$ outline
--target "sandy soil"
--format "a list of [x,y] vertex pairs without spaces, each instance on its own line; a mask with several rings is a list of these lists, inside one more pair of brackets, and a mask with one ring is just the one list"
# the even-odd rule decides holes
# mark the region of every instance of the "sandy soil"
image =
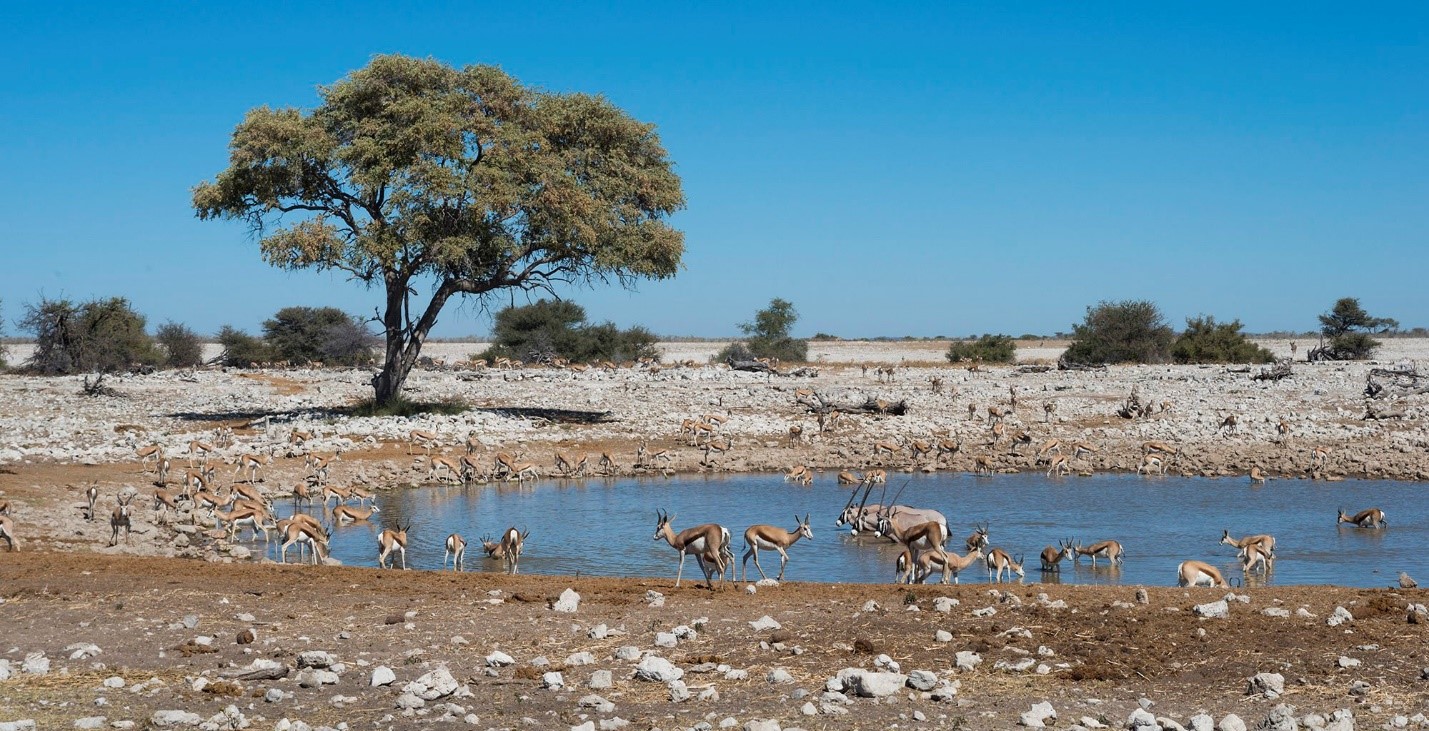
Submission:
[[[218,459],[251,452],[275,456],[259,488],[276,496],[303,479],[306,453],[341,454],[332,481],[379,490],[420,482],[427,472],[420,456],[409,456],[406,435],[415,428],[436,432],[441,452],[458,456],[469,434],[481,439],[480,460],[507,449],[551,476],[553,451],[613,455],[619,472],[780,469],[806,463],[827,480],[839,469],[972,469],[978,456],[1003,471],[1045,469],[1012,435],[1091,443],[1098,451],[1073,461],[1074,471],[1135,470],[1144,440],[1168,440],[1183,449],[1174,469],[1185,474],[1243,475],[1254,465],[1275,479],[1366,477],[1429,479],[1424,394],[1382,400],[1403,418],[1365,419],[1364,382],[1371,368],[1429,357],[1429,341],[1393,340],[1379,363],[1296,364],[1292,377],[1269,383],[1220,367],[1129,367],[1082,373],[965,369],[938,362],[942,349],[927,343],[827,343],[813,347],[817,377],[780,378],[697,365],[650,369],[477,371],[437,366],[412,375],[411,398],[463,400],[475,409],[451,416],[354,418],[342,410],[368,393],[367,372],[311,370],[173,373],[113,379],[117,397],[81,397],[77,380],[0,376],[0,499],[9,500],[21,551],[0,554],[0,623],[8,638],[0,652],[18,675],[0,683],[0,721],[29,717],[56,729],[88,715],[147,724],[155,710],[184,709],[207,718],[231,703],[263,729],[286,717],[321,724],[408,726],[396,704],[402,684],[445,664],[474,697],[431,702],[412,717],[440,719],[451,701],[480,728],[563,728],[619,716],[642,728],[690,728],[702,721],[777,719],[787,728],[1006,728],[1035,701],[1051,700],[1063,728],[1083,717],[1121,726],[1142,695],[1156,702],[1151,711],[1185,722],[1198,710],[1239,714],[1253,725],[1283,701],[1306,713],[1350,707],[1363,725],[1426,711],[1424,625],[1406,621],[1421,592],[1282,587],[1249,591],[1250,603],[1232,602],[1230,620],[1198,619],[1188,609],[1226,591],[1151,588],[1149,604],[1137,604],[1133,588],[1011,587],[1008,600],[978,588],[809,585],[676,591],[667,577],[641,581],[445,574],[251,564],[243,545],[184,529],[149,508],[151,473],[134,456],[135,447],[160,443],[183,472],[188,441],[233,436]],[[907,688],[889,700],[822,701],[825,680],[844,667],[871,668],[878,654],[960,684],[955,699],[938,702]],[[297,651],[330,650],[345,667],[336,687],[301,689],[296,676],[193,690],[195,677],[214,681],[259,657],[294,666]],[[666,685],[630,680],[636,662],[611,656],[623,644],[656,652],[683,667],[694,699],[673,703]],[[97,484],[102,519],[122,489],[138,489],[132,543],[107,549],[108,525],[84,520],[82,490]],[[844,405],[879,399],[907,405],[907,415],[859,414],[823,434],[795,388]],[[710,457],[678,432],[682,419],[723,414],[731,452]],[[1246,695],[1246,680],[1259,671],[1283,673],[1288,693],[1277,701]],[[955,455],[913,461],[908,444],[944,434],[963,442]],[[703,361],[720,343],[670,345],[670,360]],[[1157,411],[1134,420],[1114,414],[1133,389]],[[554,613],[547,604],[569,586],[584,597],[575,615]],[[698,636],[671,648],[654,647],[655,633],[698,626]],[[566,690],[543,690],[538,655],[565,673]],[[985,415],[989,406],[1013,408],[1005,435],[995,439]],[[670,464],[636,465],[640,444],[673,452]],[[396,686],[369,689],[367,679],[378,663],[396,670]],[[466,344],[434,347],[433,356],[453,364],[479,348]],[[33,651],[54,661],[46,676],[17,672]],[[596,668],[613,671],[615,688],[591,692],[583,685]],[[956,651],[978,651],[984,662],[973,672],[954,672]],[[482,657],[499,648],[517,662],[488,676]],[[590,692],[602,693],[616,708],[602,713],[577,705]],[[784,624],[778,638],[745,624],[766,614]],[[1356,619],[1337,628],[1324,624],[1335,606],[1346,606]],[[874,455],[873,442],[892,438],[904,446],[894,457]],[[600,622],[627,634],[595,641],[587,633]],[[996,661],[1037,660],[1025,671],[993,671]],[[69,660],[74,643],[94,643],[102,654]],[[936,612],[932,598],[947,595],[962,601],[950,614]],[[1329,463],[1312,471],[1311,450],[1329,448]],[[764,676],[781,666],[794,683],[769,684]],[[898,365],[891,380],[879,380],[871,364]],[[589,651],[595,664],[576,667],[567,656]],[[258,642],[238,646],[235,634],[255,628]],[[270,704],[261,697],[273,687],[293,695]],[[315,432],[306,444],[289,443],[293,429]],[[646,604],[651,589],[667,595],[663,608]],[[117,674],[127,687],[105,690],[101,681]],[[213,653],[189,643],[199,635],[212,638]],[[749,672],[698,671],[707,662]],[[234,479],[232,464],[217,471],[222,485]],[[805,440],[789,439],[790,426],[803,427]],[[1370,684],[1362,695],[1349,694],[1356,680]],[[1220,427],[1227,415],[1238,416],[1233,432]],[[998,613],[976,618],[971,610],[990,606]],[[1363,664],[1341,669],[1341,654]],[[719,699],[697,698],[708,685]]]

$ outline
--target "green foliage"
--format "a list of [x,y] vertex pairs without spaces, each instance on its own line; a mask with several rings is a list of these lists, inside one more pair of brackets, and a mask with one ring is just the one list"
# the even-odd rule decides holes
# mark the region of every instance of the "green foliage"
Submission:
[[967,361],[997,363],[1014,363],[1016,356],[1016,342],[1009,336],[1000,334],[998,335],[984,334],[975,340],[969,341],[953,341],[946,354],[947,359],[953,363]]
[[379,403],[397,396],[441,310],[453,296],[492,296],[505,289],[544,290],[558,283],[618,281],[627,287],[640,278],[666,279],[678,272],[684,237],[667,219],[685,204],[680,182],[653,126],[634,119],[601,96],[530,89],[495,66],[478,65],[456,68],[435,60],[383,54],[336,83],[320,89],[321,103],[311,111],[263,106],[250,110],[231,137],[229,167],[193,190],[193,205],[200,219],[239,219],[260,233],[261,253],[270,264],[289,269],[338,270],[385,292],[381,329],[387,341],[382,371],[373,382]]
[[1361,306],[1358,299],[1346,297],[1337,301],[1330,312],[1319,316],[1323,334],[1330,339],[1322,354],[1331,360],[1356,360],[1369,358],[1381,343],[1370,336],[1370,332],[1382,333],[1398,328],[1399,323],[1391,318],[1378,318],[1370,316]]
[[588,362],[601,360],[628,361],[646,357],[657,357],[656,338],[649,330],[638,326],[623,330],[608,322],[596,325],[588,324],[584,308],[573,302],[543,299],[528,305],[507,307],[496,314],[493,324],[493,345],[479,357],[490,359],[505,357],[531,362],[545,362],[557,356],[575,362]]
[[1242,331],[1242,324],[1238,319],[1228,323],[1218,323],[1212,316],[1202,316],[1187,319],[1187,328],[1174,342],[1171,352],[1173,360],[1178,363],[1231,363],[1242,364],[1275,362],[1275,356],[1268,350],[1250,341]]
[[154,339],[164,354],[164,365],[173,368],[190,368],[202,365],[203,361],[202,352],[203,344],[198,335],[184,325],[170,321],[158,327]]
[[842,339],[838,336],[822,332],[819,332],[810,338],[811,341],[838,341]]
[[225,324],[217,335],[218,342],[224,349],[221,359],[223,364],[230,367],[247,368],[272,360],[272,352],[264,340]]
[[45,375],[57,375],[96,371],[109,372],[156,365],[161,361],[160,354],[145,331],[145,318],[133,310],[126,299],[115,297],[76,305],[72,301],[43,299],[38,303],[29,305],[19,327],[35,336],[35,351],[27,363],[27,369]]
[[296,306],[281,309],[273,317],[263,323],[264,339],[272,350],[273,358],[296,364],[321,362],[327,365],[358,366],[371,364],[378,341],[359,321],[338,309],[330,307],[317,308]]
[[743,353],[758,358],[772,358],[784,362],[803,362],[807,360],[807,341],[791,337],[790,333],[799,316],[791,303],[779,298],[773,298],[767,308],[757,311],[753,322],[738,324],[739,329],[748,337],[741,343],[731,344],[715,356],[716,361],[726,362],[750,359],[737,357]]
[[432,402],[412,401],[399,397],[380,404],[374,399],[363,400],[344,410],[349,416],[364,417],[410,417],[428,414],[447,415],[457,415],[472,409],[468,404],[455,400],[445,400]]
[[1165,363],[1169,358],[1170,350],[1175,334],[1153,302],[1127,300],[1118,302],[1101,301],[1096,307],[1089,307],[1084,322],[1073,326],[1073,341],[1062,357],[1068,362],[1079,364],[1134,363]]

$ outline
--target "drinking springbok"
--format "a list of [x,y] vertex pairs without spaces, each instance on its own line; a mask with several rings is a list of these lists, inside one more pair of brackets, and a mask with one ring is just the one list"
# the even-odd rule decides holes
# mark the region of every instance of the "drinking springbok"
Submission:
[[946,559],[931,551],[922,552],[915,560],[910,549],[905,548],[896,559],[895,583],[925,583],[934,570],[945,571],[951,574],[953,584],[958,584],[960,572],[982,559],[983,555],[980,549],[974,549],[962,557],[954,553],[945,553]]
[[1179,564],[1177,569],[1178,581],[1178,586],[1185,587],[1208,585],[1212,587],[1229,587],[1217,568],[1207,563],[1195,560],[1188,560]]
[[724,563],[724,552],[730,543],[730,535],[727,528],[714,523],[700,525],[675,533],[670,524],[675,516],[657,510],[657,526],[652,539],[665,541],[680,554],[677,573],[676,588],[680,585],[686,555],[693,554],[705,575],[707,587],[711,590],[715,588],[712,579],[713,572],[718,571],[722,576],[728,567]]
[[762,579],[767,577],[763,571],[758,559],[758,549],[777,551],[781,558],[780,571],[775,581],[782,581],[788,560],[787,550],[801,538],[814,539],[809,522],[809,516],[807,513],[801,521],[796,514],[796,528],[791,532],[773,525],[761,524],[751,525],[743,535],[748,549],[742,558],[743,581],[747,579],[747,561],[752,557]]
[[1008,572],[1008,580],[1015,572],[1019,581],[1024,578],[1023,560],[1021,555],[1013,557],[1000,548],[995,548],[990,551],[985,560],[988,569],[989,581],[999,583],[1003,581],[1002,577],[1004,572]]
[[1342,508],[1338,511],[1337,524],[1344,523],[1349,523],[1361,528],[1382,528],[1387,526],[1387,520],[1383,511],[1377,508],[1369,508],[1349,517]]
[[1101,557],[1106,558],[1112,565],[1121,564],[1124,558],[1123,546],[1118,541],[1112,540],[1100,541],[1084,548],[1078,539],[1073,546],[1074,553],[1073,558],[1075,563],[1083,556],[1089,556],[1093,567],[1096,567],[1096,558]]
[[378,535],[379,561],[379,567],[388,568],[388,559],[393,552],[400,554],[401,566],[403,570],[407,569],[405,562],[405,551],[411,524],[404,526],[399,524],[396,530],[390,529],[385,529]]

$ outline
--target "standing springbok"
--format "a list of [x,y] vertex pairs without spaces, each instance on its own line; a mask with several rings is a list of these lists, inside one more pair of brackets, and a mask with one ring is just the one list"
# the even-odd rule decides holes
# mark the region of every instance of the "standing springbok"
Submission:
[[724,553],[730,542],[729,529],[714,523],[704,524],[686,529],[676,534],[670,524],[675,516],[657,510],[657,525],[652,540],[664,540],[680,554],[677,572],[676,589],[680,584],[686,555],[693,554],[705,575],[707,588],[714,590],[712,575],[717,570],[722,576],[728,567],[724,563]]
[[401,566],[403,570],[407,569],[405,562],[405,551],[411,524],[404,526],[398,524],[397,530],[385,529],[378,535],[379,561],[379,567],[388,568],[387,560],[394,551],[400,554]]
[[967,550],[984,549],[989,546],[989,523],[975,524],[975,531],[966,539],[965,543]]
[[500,544],[506,572],[514,575],[519,572],[519,561],[523,548],[525,539],[529,536],[529,531],[522,532],[512,525],[503,535]]
[[767,578],[758,560],[758,549],[776,550],[781,558],[780,571],[775,581],[782,581],[787,563],[789,559],[786,550],[801,538],[814,539],[809,522],[809,517],[807,513],[801,521],[795,514],[796,528],[792,531],[787,531],[776,526],[764,524],[751,525],[743,534],[747,549],[742,558],[742,581],[747,579],[747,561],[752,557],[762,579]]
[[460,573],[463,569],[464,557],[466,542],[458,533],[452,533],[447,538],[445,544],[444,562],[443,567],[445,569],[449,557],[451,559],[453,570]]
[[1243,571],[1248,574],[1258,566],[1262,573],[1268,574],[1273,570],[1274,554],[1257,543],[1246,544],[1240,555]]
[[1349,517],[1342,508],[1338,510],[1337,524],[1344,523],[1349,523],[1361,528],[1382,528],[1387,526],[1387,520],[1383,511],[1377,508],[1369,508]]
[[8,550],[12,552],[16,550],[18,541],[15,536],[15,532],[13,520],[7,515],[0,515],[0,539],[6,542]]
[[946,525],[935,521],[928,521],[904,530],[893,522],[888,514],[884,513],[879,516],[879,533],[892,537],[909,551],[912,557],[912,564],[920,564],[922,553],[929,552],[935,554],[938,562],[943,565],[942,579],[940,583],[947,584],[951,571],[951,561],[944,548],[948,535]]
[[1059,539],[1057,548],[1050,546],[1045,547],[1040,556],[1042,572],[1060,572],[1060,562],[1065,559],[1073,559],[1074,550],[1072,538],[1064,541]]
[[1077,540],[1073,547],[1074,553],[1073,558],[1074,562],[1078,562],[1081,556],[1087,556],[1091,558],[1091,564],[1095,569],[1097,557],[1106,558],[1113,566],[1122,563],[1124,556],[1122,544],[1114,540],[1101,541],[1085,547]]
[[1229,533],[1228,529],[1224,529],[1220,544],[1228,545],[1235,548],[1242,553],[1248,545],[1256,544],[1262,551],[1273,554],[1276,547],[1276,540],[1273,535],[1265,534],[1250,535],[1239,539],[1232,537]]
[[1177,569],[1178,581],[1178,587],[1188,587],[1206,585],[1213,587],[1229,587],[1217,568],[1207,563],[1195,560],[1188,560],[1179,564]]
[[99,493],[97,484],[92,484],[86,489],[87,509],[87,519],[92,522],[96,517],[96,505]]
[[988,570],[989,581],[999,583],[1003,581],[1002,577],[1004,572],[1008,572],[1008,579],[1011,580],[1011,575],[1015,573],[1019,581],[1024,578],[1023,560],[1021,555],[1013,557],[1001,548],[994,548],[988,554],[985,559]]
[[129,504],[135,493],[124,493],[118,497],[118,504],[111,514],[111,538],[108,545],[112,547],[117,544],[120,530],[124,529],[126,546],[130,543],[131,525]]

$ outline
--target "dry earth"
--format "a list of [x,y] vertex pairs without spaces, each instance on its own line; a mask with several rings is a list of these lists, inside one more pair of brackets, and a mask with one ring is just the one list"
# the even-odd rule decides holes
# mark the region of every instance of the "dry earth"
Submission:
[[[1265,383],[1220,367],[1124,367],[1101,372],[1021,374],[1007,367],[973,372],[939,363],[940,348],[928,343],[818,343],[813,348],[817,378],[773,378],[703,366],[607,372],[422,370],[409,382],[413,398],[464,400],[477,408],[454,416],[353,419],[340,411],[367,393],[367,373],[355,371],[200,372],[116,378],[117,397],[80,397],[77,380],[0,376],[0,495],[11,502],[20,551],[0,554],[0,656],[14,676],[0,682],[0,722],[34,718],[41,728],[67,728],[87,716],[144,728],[170,719],[155,712],[180,709],[222,728],[283,726],[280,719],[355,728],[404,728],[434,722],[489,728],[567,728],[628,718],[632,728],[748,727],[783,728],[1008,728],[1037,701],[1052,702],[1058,728],[1105,723],[1122,728],[1143,696],[1154,714],[1189,725],[1194,713],[1237,714],[1253,727],[1286,702],[1301,716],[1350,708],[1360,727],[1419,722],[1429,694],[1424,623],[1409,623],[1423,592],[1289,587],[1250,590],[1220,620],[1194,617],[1190,607],[1224,597],[1224,591],[1151,588],[1143,605],[1132,588],[1015,586],[996,597],[986,588],[812,585],[675,590],[669,582],[408,572],[264,565],[239,560],[248,549],[163,520],[144,503],[135,511],[133,543],[106,549],[107,525],[83,520],[81,490],[98,483],[103,514],[126,486],[149,491],[133,449],[158,442],[181,464],[186,443],[230,427],[237,441],[221,454],[274,453],[263,489],[280,494],[303,477],[303,452],[342,453],[332,479],[386,490],[422,480],[426,469],[407,456],[404,437],[412,428],[435,431],[452,455],[473,431],[487,447],[518,452],[551,474],[551,451],[612,452],[628,474],[639,443],[675,450],[671,471],[776,469],[800,462],[820,469],[915,468],[905,453],[892,461],[873,457],[874,440],[949,432],[963,440],[964,452],[917,469],[970,469],[976,456],[989,456],[1000,471],[1038,469],[1029,450],[991,441],[985,420],[968,418],[968,406],[1007,405],[1014,385],[1018,404],[1008,423],[1037,439],[1087,440],[1100,451],[1075,463],[1077,471],[1134,469],[1148,438],[1182,445],[1178,471],[1233,476],[1257,466],[1276,479],[1308,479],[1311,448],[1328,447],[1332,461],[1319,475],[1426,479],[1425,395],[1390,401],[1404,418],[1366,421],[1362,392],[1371,364],[1297,364],[1290,379]],[[881,700],[825,695],[825,682],[846,666],[872,670],[882,654],[940,690],[903,689]],[[807,387],[838,403],[907,401],[907,416],[863,415],[797,446],[787,438],[789,426],[818,427],[793,394]],[[734,448],[711,466],[676,433],[682,418],[726,414]],[[405,684],[445,666],[464,689],[405,712],[396,706]],[[631,679],[641,652],[668,658],[684,670],[688,701],[678,686]],[[1390,340],[1379,366],[1429,357],[1429,340]],[[1134,387],[1145,400],[1172,408],[1132,421],[1113,413]],[[1284,696],[1247,695],[1248,678],[1263,671],[1284,675]],[[328,651],[340,666],[333,677],[295,667],[304,650]],[[228,679],[258,659],[288,670],[281,680]],[[720,343],[669,345],[666,359],[703,361]],[[549,606],[569,586],[583,597],[575,614],[558,613]],[[434,346],[436,357],[455,363],[480,345]],[[614,687],[594,691],[585,686],[596,670],[610,670]],[[368,687],[378,664],[395,671],[393,686]],[[20,671],[33,652],[50,660],[45,675]],[[886,384],[864,364],[904,364]],[[670,648],[655,643],[682,625],[696,630]],[[979,653],[981,665],[958,673],[958,651]],[[562,417],[554,409],[610,414],[596,422]],[[488,670],[484,658],[499,649],[515,663]],[[319,434],[305,446],[288,444],[292,428]],[[561,671],[566,689],[543,688],[545,671]],[[767,614],[783,626],[758,632],[747,624]],[[1333,628],[1325,623],[1339,605],[1354,618]],[[602,694],[614,707],[581,708],[588,694]],[[1023,359],[1055,360],[1058,346],[1050,344]],[[944,614],[934,603],[943,595],[961,601]],[[1218,429],[1229,413],[1240,421],[1234,434]],[[245,628],[257,632],[254,644],[234,642]],[[600,623],[623,634],[591,638]],[[650,590],[665,594],[663,607],[646,601]],[[767,682],[780,667],[793,682]]]

